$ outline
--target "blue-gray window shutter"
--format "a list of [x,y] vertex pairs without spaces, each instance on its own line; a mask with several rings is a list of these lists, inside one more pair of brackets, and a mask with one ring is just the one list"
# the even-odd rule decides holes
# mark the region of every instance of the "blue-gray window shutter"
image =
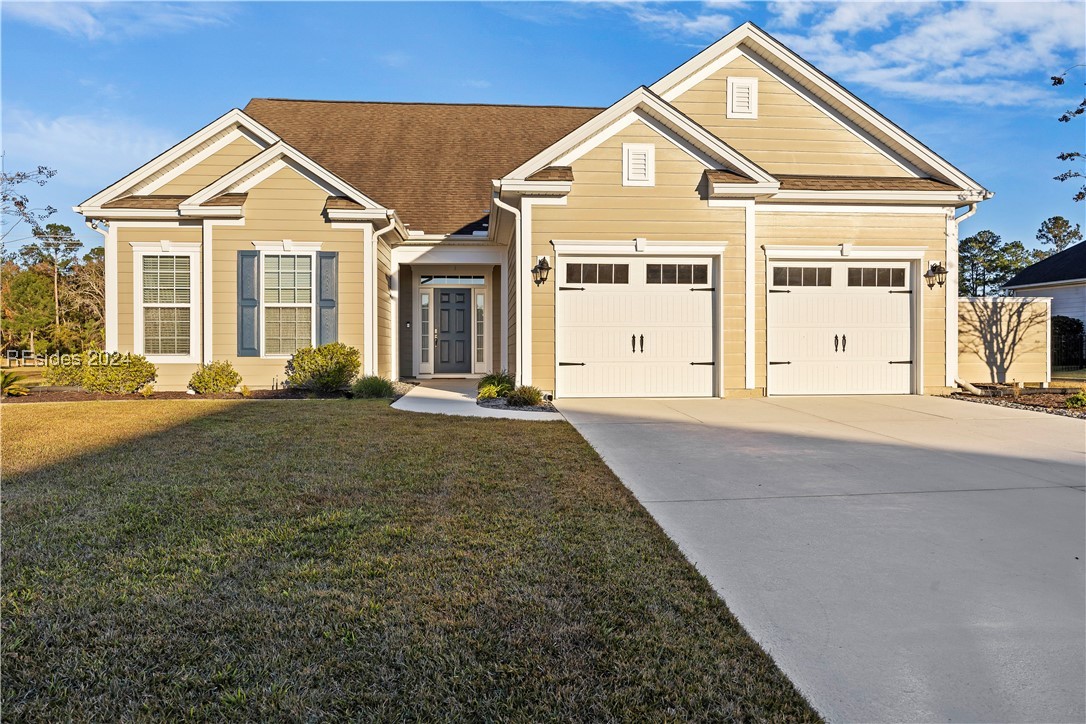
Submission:
[[317,313],[318,330],[317,339],[318,346],[338,341],[338,325],[337,308],[338,286],[338,253],[332,252],[317,252],[318,278]]
[[237,283],[238,303],[238,314],[237,319],[238,341],[237,355],[240,357],[259,356],[260,352],[259,341],[259,251],[238,251],[238,279]]

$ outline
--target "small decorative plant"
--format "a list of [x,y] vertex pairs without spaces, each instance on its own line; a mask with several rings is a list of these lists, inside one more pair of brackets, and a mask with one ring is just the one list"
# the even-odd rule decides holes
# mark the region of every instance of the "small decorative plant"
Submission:
[[1086,407],[1086,390],[1081,390],[1065,399],[1065,406],[1069,409],[1080,409]]
[[346,389],[357,375],[361,366],[359,351],[355,348],[336,342],[314,348],[308,347],[297,350],[288,363],[286,369],[286,383],[291,387],[319,391],[336,391]]
[[[503,370],[502,371],[488,374],[481,378],[478,384],[477,388],[479,392],[478,399],[492,399],[506,396],[515,389],[515,380],[514,376]],[[487,391],[484,397],[484,389]]]
[[395,394],[394,387],[391,381],[386,378],[373,375],[361,377],[354,382],[352,386],[352,391],[355,396],[362,398],[392,398]]
[[543,400],[542,392],[537,388],[533,386],[521,386],[516,388],[506,396],[508,405],[517,407],[538,406],[542,404]]
[[207,365],[203,365],[194,372],[189,381],[188,387],[198,394],[210,394],[232,392],[242,381],[241,375],[234,369],[229,361],[214,361]]
[[27,395],[29,391],[26,387],[19,383],[19,378],[14,372],[7,370],[0,370],[0,394],[7,396],[22,396]]

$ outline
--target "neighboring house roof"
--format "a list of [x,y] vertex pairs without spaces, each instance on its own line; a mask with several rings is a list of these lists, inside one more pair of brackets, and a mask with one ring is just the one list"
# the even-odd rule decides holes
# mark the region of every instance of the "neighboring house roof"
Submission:
[[1010,288],[1082,280],[1086,280],[1086,242],[1080,242],[1062,251],[1025,268],[1007,282],[1003,287]]
[[243,110],[284,140],[385,207],[396,210],[402,220],[414,230],[437,234],[466,233],[484,229],[492,201],[492,182],[600,113],[604,109],[548,106],[510,106],[293,100],[256,98]]

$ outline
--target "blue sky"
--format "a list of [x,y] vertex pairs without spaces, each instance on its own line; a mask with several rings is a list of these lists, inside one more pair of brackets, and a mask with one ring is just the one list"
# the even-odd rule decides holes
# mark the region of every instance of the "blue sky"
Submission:
[[964,236],[986,227],[1031,246],[1041,220],[1058,214],[1085,225],[1086,204],[1070,201],[1075,187],[1050,180],[1065,167],[1054,156],[1084,146],[1085,123],[1061,124],[1054,119],[1082,97],[1084,68],[1073,69],[1064,90],[1050,88],[1048,77],[1084,61],[1086,3],[730,2],[700,3],[264,3],[94,3],[2,3],[2,131],[8,171],[46,164],[59,172],[45,188],[31,190],[33,203],[59,208],[53,220],[70,225],[85,242],[100,243],[70,208],[231,108],[244,106],[250,97],[584,105],[608,105],[641,84],[649,84],[740,23],[752,19],[997,194],[961,227]]

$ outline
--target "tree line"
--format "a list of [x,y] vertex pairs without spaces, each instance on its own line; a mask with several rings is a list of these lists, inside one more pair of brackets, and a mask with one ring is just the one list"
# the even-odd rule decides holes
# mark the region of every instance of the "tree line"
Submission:
[[1065,217],[1055,216],[1043,221],[1036,234],[1036,239],[1042,246],[1037,249],[1027,249],[1021,241],[1004,241],[1001,236],[990,230],[983,230],[960,241],[958,262],[959,276],[959,294],[965,296],[989,296],[1002,294],[1002,286],[1021,270],[1033,264],[1082,241],[1083,235],[1079,224],[1072,225]]

